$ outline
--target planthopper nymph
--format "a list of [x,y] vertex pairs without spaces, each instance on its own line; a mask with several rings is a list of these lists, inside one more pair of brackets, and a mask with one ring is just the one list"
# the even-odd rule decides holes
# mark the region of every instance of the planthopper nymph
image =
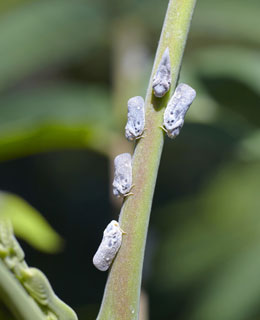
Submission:
[[191,104],[196,96],[196,91],[188,85],[181,82],[176,88],[176,89],[168,104],[164,113],[164,119],[163,128],[167,133],[170,138],[174,138],[179,135],[181,129],[184,124],[184,119],[187,112]]
[[169,90],[171,83],[171,68],[169,52],[169,48],[167,47],[161,59],[161,61],[159,65],[155,75],[153,79],[153,83],[152,85],[154,93],[155,96],[159,98],[163,97]]
[[114,220],[112,220],[107,226],[104,231],[103,236],[103,238],[99,247],[93,258],[93,263],[98,270],[102,271],[106,271],[109,267],[111,264],[121,245],[122,239],[122,234],[124,233],[120,226],[118,222]]
[[140,96],[136,96],[131,98],[128,100],[128,118],[127,123],[125,129],[125,134],[126,138],[130,141],[132,141],[141,137],[144,131],[145,123],[144,99]]
[[130,154],[128,153],[122,153],[115,157],[114,162],[114,180],[112,186],[113,184],[113,194],[118,197],[124,197],[128,196],[131,189],[133,187],[132,182],[132,159]]

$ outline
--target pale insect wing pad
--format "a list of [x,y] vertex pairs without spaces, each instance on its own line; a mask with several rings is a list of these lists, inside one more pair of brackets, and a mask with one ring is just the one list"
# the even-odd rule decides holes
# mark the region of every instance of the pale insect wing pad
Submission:
[[180,83],[177,87],[176,89],[177,93],[183,101],[183,104],[187,106],[190,106],[195,98],[196,96],[196,91],[190,86],[184,83]]

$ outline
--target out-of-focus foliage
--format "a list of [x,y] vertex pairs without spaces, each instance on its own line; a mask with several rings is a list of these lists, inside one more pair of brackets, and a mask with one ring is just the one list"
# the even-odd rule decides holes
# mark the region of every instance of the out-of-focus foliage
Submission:
[[[95,8],[88,6],[82,1],[69,2],[58,0],[52,1],[33,1],[1,16],[0,25],[0,53],[1,57],[0,66],[1,73],[0,84],[0,89],[4,89],[27,76],[45,68],[70,61],[73,57],[79,57],[94,49],[100,41],[105,32],[105,25],[102,18],[102,12],[97,12]],[[92,32],[84,32],[89,29]]]
[[0,320],[7,320],[5,319],[11,320],[15,320],[6,307],[3,303],[0,303]]
[[[113,150],[124,152],[123,133],[127,112],[118,112],[121,105],[125,110],[129,92],[144,96],[152,63],[168,1],[104,1],[76,0],[72,1],[52,0],[14,0],[0,2],[0,160],[10,160],[0,165],[0,172],[9,172],[11,179],[1,179],[0,188],[20,193],[39,207],[65,239],[64,257],[38,258],[48,271],[60,296],[76,307],[80,318],[95,318],[106,278],[91,267],[91,259],[103,229],[112,215],[108,203],[108,180],[104,166]],[[166,139],[154,202],[144,275],[144,284],[150,300],[150,319],[215,320],[251,320],[260,318],[260,237],[258,189],[260,178],[260,113],[259,106],[260,84],[259,49],[260,35],[259,20],[260,2],[256,0],[245,1],[241,0],[198,0],[184,57],[180,80],[196,88],[197,97],[189,112],[180,136],[174,142]],[[42,245],[55,245],[56,233],[46,240],[47,225],[38,217],[23,219],[15,226],[16,232],[29,238],[40,236]],[[39,152],[83,148],[87,153],[54,154],[31,157],[19,161],[14,159]],[[12,203],[22,212],[29,207],[20,200]],[[22,178],[24,167],[27,171],[23,184],[14,177],[14,171]],[[133,66],[140,55],[147,58]],[[125,71],[135,71],[128,77]],[[75,277],[67,277],[72,271]]]
[[[157,270],[156,281],[161,290],[169,290],[173,287],[180,289],[192,285],[197,285],[200,280],[204,286],[199,290],[204,293],[195,302],[195,312],[194,319],[208,318],[213,319],[244,319],[248,312],[257,308],[260,294],[260,282],[259,278],[260,258],[258,254],[260,246],[260,218],[259,214],[260,206],[258,196],[260,185],[260,179],[255,179],[255,175],[260,169],[260,164],[238,164],[233,163],[217,171],[211,182],[207,183],[198,195],[186,198],[177,204],[168,205],[157,214],[161,216],[166,216],[168,212],[182,213],[167,218],[169,219],[156,218],[157,223],[165,232],[157,262]],[[211,272],[216,275],[211,279]],[[176,254],[170,255],[170,250]]]
[[62,246],[62,240],[60,236],[55,232],[47,222],[40,214],[39,212],[32,207],[25,201],[19,197],[9,193],[4,192],[0,192],[0,212],[1,216],[5,217],[11,220],[14,228],[15,234],[25,240],[29,243],[34,247],[38,249],[48,253],[52,253],[56,252],[60,250]]
[[99,152],[108,154],[108,148],[111,143],[112,138],[117,136],[112,130],[112,118],[108,108],[110,104],[106,90],[96,87],[84,87],[74,84],[66,84],[53,84],[48,87],[34,89],[33,91],[24,90],[12,95],[4,96],[1,102],[4,106],[1,111],[0,128],[0,158],[4,159],[33,152],[45,151],[50,149],[68,147],[74,148],[87,146]]

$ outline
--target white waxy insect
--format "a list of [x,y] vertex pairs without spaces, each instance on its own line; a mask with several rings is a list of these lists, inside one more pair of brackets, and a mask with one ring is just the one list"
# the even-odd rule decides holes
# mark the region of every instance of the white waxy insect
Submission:
[[114,162],[115,171],[114,172],[113,190],[113,194],[118,197],[123,197],[128,196],[130,191],[132,187],[132,162],[131,155],[128,153],[123,153],[115,157]]
[[101,271],[105,271],[108,269],[112,262],[121,245],[122,239],[122,234],[124,233],[120,227],[118,222],[114,220],[112,220],[107,226],[105,230],[104,229],[103,237],[102,241],[96,253],[93,258],[93,263],[97,269]]
[[196,91],[188,85],[181,82],[177,87],[175,91],[168,104],[164,113],[164,125],[163,129],[167,132],[168,137],[173,138],[179,135],[181,129],[184,124],[184,119],[187,112],[191,104],[196,96]]
[[153,83],[152,85],[154,92],[155,96],[160,98],[164,96],[169,90],[171,83],[171,68],[169,52],[169,48],[167,47],[162,57],[156,73],[153,79]]
[[126,138],[130,141],[140,138],[143,133],[145,124],[145,116],[144,103],[144,99],[140,96],[136,96],[131,98],[128,100],[128,118],[127,123],[125,129],[125,134]]

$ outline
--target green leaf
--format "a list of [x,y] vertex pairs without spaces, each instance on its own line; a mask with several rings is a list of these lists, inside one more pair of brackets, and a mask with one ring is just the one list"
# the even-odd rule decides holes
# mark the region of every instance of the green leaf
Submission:
[[26,2],[31,1],[35,1],[33,0],[10,0],[8,1],[1,1],[0,4],[0,14],[2,14],[6,11],[11,10],[14,8],[19,6],[20,5],[21,5]]
[[221,77],[228,77],[247,84],[250,87],[257,92],[260,93],[260,68],[259,64],[260,56],[259,51],[236,46],[213,46],[209,48],[198,49],[194,51],[191,57],[187,57],[187,62],[192,70],[199,76],[205,76],[214,78]]
[[[210,95],[207,91],[199,77],[198,78],[197,70],[193,63],[189,63],[189,56],[184,61],[183,65],[181,70],[179,83],[187,83],[196,90],[196,98],[192,104],[192,106],[187,114],[185,121],[189,121],[203,123],[214,123],[219,113],[219,106],[216,102]],[[192,54],[191,60],[193,60],[193,56]]]
[[15,195],[8,193],[4,192],[0,192],[0,213],[2,216],[10,218],[13,224],[15,233],[18,237],[20,237],[26,241],[31,245],[37,249],[50,253],[56,252],[62,248],[63,241],[59,235],[55,232],[44,218],[40,214],[40,213],[21,198]]
[[239,143],[237,147],[237,153],[240,159],[248,161],[253,161],[258,160],[259,162],[260,156],[260,151],[259,147],[260,143],[260,130],[258,129],[252,132],[241,141]]
[[260,257],[259,253],[260,247],[260,240],[256,244],[247,248],[230,261],[224,262],[222,268],[220,271],[213,279],[200,298],[197,302],[197,306],[192,319],[197,320],[203,319],[222,320],[241,320],[248,319],[251,314],[258,310],[260,290],[260,279],[259,275],[260,263]]
[[95,87],[88,87],[70,84],[64,84],[51,86],[9,95],[2,99],[0,107],[0,160],[4,160],[10,158],[48,150],[54,150],[58,148],[90,148],[104,154],[109,154],[111,142],[117,139],[120,141],[124,138],[122,135],[118,136],[111,128],[112,124],[110,108],[110,100],[106,90]]
[[101,10],[98,11],[92,8],[90,4],[79,0],[72,1],[54,0],[46,0],[44,1],[35,1],[19,7],[14,10],[9,12],[1,17],[0,24],[0,91],[27,76],[54,64],[62,64],[72,59],[86,54],[100,43],[104,33],[105,28]]
[[227,43],[227,39],[229,41],[250,44],[259,44],[260,38],[260,29],[258,28],[260,4],[258,0],[250,0],[250,6],[248,2],[239,0],[231,0],[227,1],[223,0],[216,1],[212,0],[203,0],[199,1],[195,12],[194,19],[192,23],[191,34],[192,37],[207,39],[211,41],[205,41],[205,45],[210,45],[215,41],[221,41]]
[[163,244],[156,258],[157,263],[156,280],[163,289],[180,288],[191,288],[196,284],[198,289],[194,311],[188,319],[220,319],[224,320],[247,319],[253,309],[257,308],[260,291],[259,273],[260,261],[258,253],[260,249],[260,219],[259,212],[260,162],[243,164],[232,162],[232,165],[226,165],[219,170],[196,196],[180,201],[161,210],[159,216],[168,216],[158,221],[159,228],[163,230]]

